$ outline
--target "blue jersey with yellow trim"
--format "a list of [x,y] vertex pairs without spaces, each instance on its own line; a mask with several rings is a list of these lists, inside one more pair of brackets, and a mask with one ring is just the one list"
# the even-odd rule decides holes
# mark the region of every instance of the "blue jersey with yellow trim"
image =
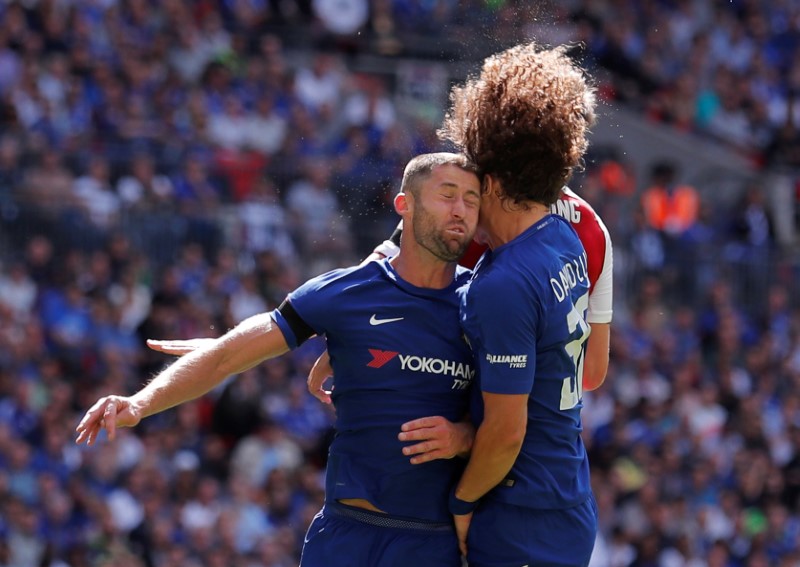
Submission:
[[[414,466],[401,450],[404,445],[397,438],[402,422],[427,416],[441,415],[452,421],[463,420],[468,408],[468,390],[475,373],[471,351],[460,333],[458,288],[468,280],[470,272],[460,267],[452,284],[444,289],[418,288],[401,279],[388,261],[384,260],[352,268],[336,270],[312,279],[290,294],[288,300],[301,319],[318,334],[325,335],[334,375],[332,399],[336,410],[336,435],[330,447],[326,483],[326,499],[363,498],[391,515],[440,522],[452,521],[447,507],[448,491],[463,469],[462,459],[439,460]],[[297,340],[289,324],[278,310],[273,315],[291,348],[297,345]]]
[[588,461],[581,437],[582,388],[580,381],[584,342],[589,336],[585,319],[590,285],[584,249],[573,228],[561,217],[548,215],[511,241],[482,257],[469,284],[461,290],[461,319],[463,328],[475,356],[478,377],[471,414],[478,425],[483,415],[481,392],[529,395],[527,432],[519,455],[506,479],[487,495],[515,505],[546,509],[571,507],[584,502],[590,494]]

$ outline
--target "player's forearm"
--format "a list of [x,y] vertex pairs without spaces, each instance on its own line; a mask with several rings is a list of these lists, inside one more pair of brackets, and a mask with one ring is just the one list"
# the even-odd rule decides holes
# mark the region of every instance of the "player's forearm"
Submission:
[[495,425],[484,422],[477,430],[472,448],[469,462],[456,489],[455,494],[457,498],[470,502],[476,501],[502,481],[511,469],[519,453],[524,436],[524,431],[516,431],[509,433],[508,428],[501,424]]
[[610,325],[607,323],[592,323],[591,326],[592,331],[587,343],[584,359],[582,382],[583,389],[587,391],[595,390],[601,386],[605,380],[609,364],[610,332]]
[[471,421],[468,418],[462,421],[453,423],[455,443],[455,450],[456,456],[463,458],[467,458],[470,456],[475,439],[476,431]]
[[160,412],[203,395],[218,385],[228,376],[240,373],[267,359],[285,353],[288,349],[285,338],[268,314],[264,313],[247,319],[220,338],[184,356],[159,374],[144,388],[132,397],[131,401],[137,406],[143,418]]
[[141,418],[156,414],[201,396],[208,392],[224,380],[228,375],[220,370],[220,360],[222,353],[213,347],[209,349],[200,349],[184,356],[159,374],[141,390],[131,397],[131,402],[139,409]]

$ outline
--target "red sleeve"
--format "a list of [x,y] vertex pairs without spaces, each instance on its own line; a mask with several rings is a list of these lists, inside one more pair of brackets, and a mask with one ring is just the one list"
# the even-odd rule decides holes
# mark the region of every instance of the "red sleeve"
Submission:
[[565,218],[571,223],[583,245],[587,255],[588,273],[591,284],[590,292],[592,292],[605,264],[607,242],[603,224],[598,215],[587,202],[569,189],[565,188],[559,200],[553,205],[552,212]]

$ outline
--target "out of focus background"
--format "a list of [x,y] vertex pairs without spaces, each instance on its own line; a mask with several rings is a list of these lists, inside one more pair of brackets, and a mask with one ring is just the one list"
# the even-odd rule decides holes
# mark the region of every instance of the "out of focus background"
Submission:
[[[598,392],[585,395],[584,421],[601,520],[593,567],[787,567],[800,565],[800,348],[798,213],[800,187],[800,5],[792,0],[575,0],[543,2],[520,0],[0,0],[0,565],[18,567],[280,567],[296,565],[305,529],[323,500],[322,477],[333,414],[305,392],[305,375],[322,346],[318,341],[230,380],[204,398],[153,418],[89,449],[73,443],[78,418],[101,394],[133,392],[172,359],[146,350],[143,339],[217,336],[245,317],[275,307],[295,285],[325,270],[358,262],[391,232],[397,220],[390,205],[408,158],[442,148],[435,136],[450,86],[476,70],[482,57],[523,40],[576,44],[573,54],[593,77],[601,102],[586,166],[571,183],[605,218],[615,246],[615,307],[609,379]],[[676,195],[668,215],[652,213],[666,186]]]

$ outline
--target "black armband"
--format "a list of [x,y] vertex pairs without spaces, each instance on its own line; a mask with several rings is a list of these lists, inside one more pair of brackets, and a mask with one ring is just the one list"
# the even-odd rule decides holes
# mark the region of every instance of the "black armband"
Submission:
[[311,337],[317,334],[300,316],[286,298],[277,309],[286,321],[297,340],[297,346],[299,346]]

